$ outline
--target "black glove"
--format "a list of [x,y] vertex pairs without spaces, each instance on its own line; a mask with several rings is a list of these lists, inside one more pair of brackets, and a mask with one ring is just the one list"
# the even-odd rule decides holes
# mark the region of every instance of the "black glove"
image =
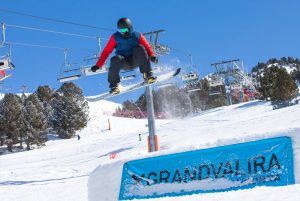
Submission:
[[95,72],[100,68],[96,65],[95,65],[91,67],[91,71],[94,72]]
[[153,56],[150,56],[150,61],[156,64],[158,63],[158,59],[155,55],[151,55]]

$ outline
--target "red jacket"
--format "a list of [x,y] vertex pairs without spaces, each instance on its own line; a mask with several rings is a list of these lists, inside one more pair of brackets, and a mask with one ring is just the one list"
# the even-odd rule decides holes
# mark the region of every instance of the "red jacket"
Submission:
[[[115,48],[116,46],[116,41],[113,34],[110,38],[106,46],[102,52],[96,64],[97,66],[101,68],[104,64],[106,60]],[[139,43],[140,44],[144,46],[147,52],[149,57],[152,56],[156,55],[155,54],[151,47],[151,46],[143,35],[144,34],[140,34],[140,38]]]

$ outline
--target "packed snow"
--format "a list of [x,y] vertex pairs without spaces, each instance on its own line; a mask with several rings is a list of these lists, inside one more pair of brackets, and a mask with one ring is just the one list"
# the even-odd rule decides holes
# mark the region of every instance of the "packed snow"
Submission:
[[[77,133],[82,139],[75,138],[67,140],[61,140],[50,134],[49,140],[43,148],[0,156],[0,201],[7,201],[31,201],[35,200],[42,201],[62,200],[99,201],[112,201],[118,198],[122,166],[125,161],[159,155],[232,144],[280,136],[290,136],[293,142],[295,174],[296,185],[277,187],[257,187],[253,189],[215,193],[192,195],[181,197],[170,197],[151,199],[157,201],[202,200],[209,201],[225,200],[236,201],[258,201],[262,200],[267,201],[283,200],[294,201],[298,200],[300,195],[300,105],[274,110],[269,102],[254,101],[205,111],[193,116],[184,119],[162,120],[157,120],[156,124],[160,145],[160,151],[153,153],[148,153],[146,139],[148,134],[147,119],[133,119],[112,117],[112,112],[120,105],[106,101],[90,102],[90,120],[87,127]],[[143,138],[139,142],[139,133]]]

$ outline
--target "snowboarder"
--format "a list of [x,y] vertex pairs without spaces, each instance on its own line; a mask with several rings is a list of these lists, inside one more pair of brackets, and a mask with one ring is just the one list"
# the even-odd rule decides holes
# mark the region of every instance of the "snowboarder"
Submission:
[[116,55],[111,58],[110,66],[108,74],[108,79],[111,94],[116,94],[120,93],[119,85],[120,81],[119,73],[121,69],[127,70],[131,70],[136,68],[139,66],[140,71],[143,75],[144,80],[149,84],[153,83],[157,80],[153,75],[151,66],[150,61],[154,63],[158,63],[158,59],[151,47],[142,33],[137,32],[133,31],[133,27],[130,19],[125,17],[118,20],[117,25],[118,31],[113,34],[110,38],[106,46],[100,56],[99,59],[95,65],[91,67],[91,71],[95,72],[102,67],[107,59],[114,49],[116,49],[115,53]]

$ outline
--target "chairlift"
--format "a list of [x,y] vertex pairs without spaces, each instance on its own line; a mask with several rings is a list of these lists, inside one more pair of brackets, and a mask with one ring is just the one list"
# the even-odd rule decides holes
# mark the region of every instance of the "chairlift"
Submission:
[[154,49],[157,55],[165,55],[170,53],[170,49],[167,45],[161,44],[157,44],[151,43],[152,48]]
[[61,73],[60,78],[59,76],[58,81],[62,83],[65,82],[76,80],[80,78],[81,76],[81,69],[77,67],[78,68],[70,68],[75,65],[77,64],[71,64],[67,62],[67,59],[68,49],[65,49],[64,52],[64,62]]
[[5,56],[1,56],[0,59],[0,70],[2,70],[13,69],[14,67],[14,66],[11,61],[10,58],[11,60],[11,44],[7,44],[6,41],[6,31],[5,33],[6,28],[4,23],[3,22],[1,26],[2,28],[2,40],[0,46],[0,48],[4,48],[6,46],[8,47],[8,51],[6,55]]
[[216,87],[224,85],[224,82],[221,80],[210,80],[209,83],[209,87]]
[[201,90],[202,86],[201,87],[201,82],[199,81],[199,77],[198,73],[195,68],[194,68],[192,59],[192,55],[189,54],[190,64],[187,68],[189,71],[189,72],[182,75],[181,78],[184,83],[184,86],[187,92],[193,92]]
[[12,63],[8,57],[2,57],[0,60],[0,70],[11,70],[15,68],[14,64]]
[[199,81],[199,77],[197,72],[189,72],[191,73],[183,74],[181,78],[184,83],[184,87],[186,90],[186,91],[190,93],[191,92],[200,91],[202,87],[201,88],[201,83]]
[[208,92],[210,96],[217,95],[223,94],[222,93],[222,86],[224,86],[224,82],[221,80],[209,80],[209,92]]
[[0,57],[0,81],[2,81],[12,76],[12,73],[8,74],[7,73],[6,71],[9,70],[13,70],[15,67],[13,63],[11,61],[11,45],[6,43],[5,26],[4,22],[3,24],[2,22],[2,39],[1,43],[0,48],[2,48],[6,46],[8,46],[8,51],[7,55],[3,56]]
[[[95,64],[90,64],[88,65],[83,65],[80,67],[81,71],[82,74],[86,76],[90,76],[100,74],[109,72],[108,71],[108,67],[105,63],[103,67],[95,71],[96,72],[91,71],[91,67]],[[99,58],[101,51],[101,39],[102,38],[98,37],[98,52],[89,56],[85,57],[83,60],[86,62],[95,61]]]
[[63,71],[62,76],[61,75],[58,79],[58,81],[62,83],[71,81],[79,79],[81,76],[81,74],[75,74],[65,75],[68,74],[70,72],[74,71],[78,71],[79,69],[78,67],[77,69],[67,70],[68,71]]
[[[171,49],[166,45],[162,44],[159,44],[158,41],[158,36],[160,33],[166,31],[164,30],[155,30],[157,31],[153,31],[149,32],[143,34],[145,35],[149,35],[150,39],[150,43],[152,47],[156,53],[156,54],[161,56],[164,55],[169,54]],[[154,40],[153,38],[154,36]]]

